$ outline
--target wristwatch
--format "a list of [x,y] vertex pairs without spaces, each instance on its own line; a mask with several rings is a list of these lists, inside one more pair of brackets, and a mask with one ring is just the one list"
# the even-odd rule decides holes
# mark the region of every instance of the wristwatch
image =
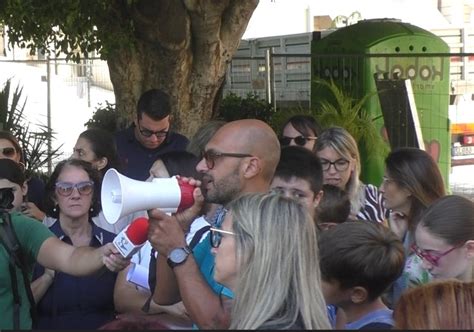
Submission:
[[190,246],[186,246],[181,248],[176,248],[171,251],[168,256],[167,262],[170,267],[173,268],[185,262],[187,258],[192,252],[191,248],[188,247]]

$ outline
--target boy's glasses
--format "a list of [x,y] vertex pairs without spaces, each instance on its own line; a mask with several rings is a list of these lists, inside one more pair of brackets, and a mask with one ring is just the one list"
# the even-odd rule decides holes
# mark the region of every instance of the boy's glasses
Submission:
[[322,158],[320,158],[321,166],[322,164],[322,170],[327,172],[330,168],[332,164],[337,172],[342,172],[346,170],[347,170],[350,163],[349,161],[343,158],[337,159],[336,161],[332,162],[326,159]]
[[441,258],[456,249],[460,247],[459,245],[453,247],[445,252],[434,254],[420,248],[415,244],[411,245],[411,250],[418,256],[422,259],[424,259],[428,262],[434,267],[438,267],[439,263],[438,263]]
[[138,123],[138,128],[141,134],[145,137],[150,137],[153,135],[154,135],[158,138],[166,138],[168,134],[168,132],[167,130],[153,131],[150,130],[145,128],[142,129],[139,122]]
[[210,241],[211,247],[216,248],[217,248],[220,246],[222,239],[222,234],[236,235],[235,234],[235,233],[218,229],[216,228],[211,227],[210,230]]
[[286,146],[290,144],[293,139],[295,143],[300,146],[304,146],[307,142],[309,140],[316,140],[317,138],[318,137],[310,136],[302,136],[290,137],[284,136],[279,139],[280,143],[282,146]]
[[206,165],[208,169],[212,169],[214,168],[216,159],[223,157],[232,157],[237,158],[254,157],[250,154],[234,153],[226,153],[218,152],[211,150],[207,150],[209,151],[203,151],[201,154],[201,159],[205,159]]
[[15,155],[16,151],[13,147],[6,147],[2,149],[0,149],[0,150],[4,156],[8,158],[12,158]]
[[75,188],[76,188],[80,195],[86,195],[90,194],[93,190],[94,186],[94,182],[92,181],[84,181],[82,182],[77,183],[63,182],[56,182],[55,187],[57,193],[62,196],[67,197],[71,195],[74,189]]

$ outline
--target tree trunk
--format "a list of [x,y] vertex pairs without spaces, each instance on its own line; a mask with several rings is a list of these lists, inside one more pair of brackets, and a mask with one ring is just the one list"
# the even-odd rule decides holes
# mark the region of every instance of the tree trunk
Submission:
[[134,6],[131,14],[136,32],[136,46],[109,53],[107,59],[111,80],[114,87],[117,108],[120,116],[119,122],[122,127],[130,123],[135,116],[137,102],[141,94],[150,88],[160,88],[169,94],[172,102],[172,125],[174,129],[190,137],[200,125],[212,117],[214,104],[220,88],[223,83],[227,66],[236,50],[252,14],[259,0],[141,0]]

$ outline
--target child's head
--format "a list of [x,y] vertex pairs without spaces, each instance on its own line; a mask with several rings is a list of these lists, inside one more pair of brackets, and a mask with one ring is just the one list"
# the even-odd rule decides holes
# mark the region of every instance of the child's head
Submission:
[[312,152],[302,147],[295,146],[282,147],[280,159],[275,172],[272,182],[270,186],[272,191],[280,193],[284,195],[298,200],[306,205],[311,216],[314,216],[314,211],[320,200],[322,195],[322,168],[318,157]]
[[13,195],[13,202],[11,202],[12,206],[9,210],[16,211],[20,211],[24,196],[28,193],[27,192],[28,188],[26,180],[25,175],[20,164],[10,159],[0,159],[0,189],[5,189],[10,188]]
[[463,280],[470,277],[474,263],[474,204],[470,199],[457,195],[447,195],[437,200],[426,210],[416,228],[415,235],[416,245],[412,246],[415,252],[423,261],[423,267],[430,272],[433,277],[437,279],[446,279],[455,278]]
[[344,304],[362,304],[376,300],[401,274],[404,267],[405,255],[403,245],[396,235],[383,225],[362,221],[353,221],[340,224],[320,234],[319,244],[320,252],[320,264],[325,298],[327,303],[344,307]]
[[318,223],[323,229],[327,229],[341,223],[346,222],[350,214],[351,205],[348,193],[336,186],[328,184],[324,184],[323,187],[323,195],[316,209],[316,217]]

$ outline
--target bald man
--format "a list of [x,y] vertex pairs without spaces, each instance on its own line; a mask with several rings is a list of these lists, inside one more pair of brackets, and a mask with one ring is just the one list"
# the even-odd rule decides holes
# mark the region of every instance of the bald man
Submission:
[[[153,300],[157,303],[163,305],[173,304],[182,300],[193,323],[202,329],[228,329],[230,321],[230,305],[233,295],[231,291],[213,280],[214,257],[211,253],[209,235],[191,251],[186,245],[183,224],[187,224],[195,218],[203,201],[220,204],[224,207],[234,199],[245,193],[267,192],[280,157],[280,146],[277,136],[270,126],[262,121],[254,119],[245,119],[230,122],[224,125],[216,132],[203,151],[201,160],[196,168],[203,176],[202,182],[195,181],[201,187],[194,190],[195,205],[181,214],[170,216],[156,209],[149,212],[150,220],[149,241],[158,252],[157,279]],[[226,211],[223,207],[216,212],[217,216],[211,223],[213,227],[220,227]]]

